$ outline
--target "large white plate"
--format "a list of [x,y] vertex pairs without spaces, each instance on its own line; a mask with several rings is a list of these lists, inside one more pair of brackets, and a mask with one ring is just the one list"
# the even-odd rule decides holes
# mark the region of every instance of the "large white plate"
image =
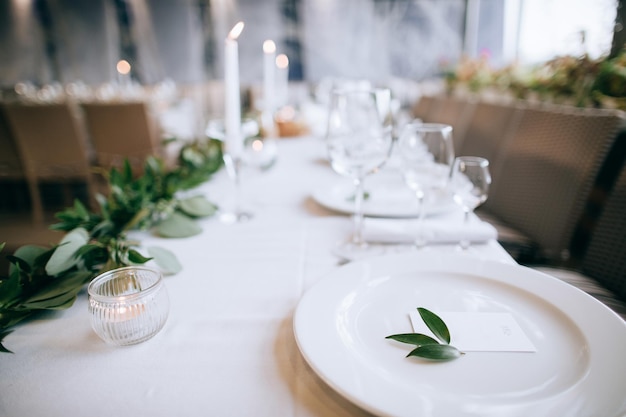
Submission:
[[[375,217],[416,217],[418,213],[418,205],[417,200],[412,192],[403,182],[400,173],[389,170],[384,170],[365,179],[364,188],[369,195],[363,205],[364,215]],[[354,186],[350,180],[342,179],[330,185],[324,185],[315,190],[312,195],[313,199],[325,207],[338,212],[352,214],[354,210]],[[448,212],[457,208],[450,195],[442,193],[425,199],[424,208],[425,215],[434,215]]]
[[[307,362],[328,385],[365,410],[384,416],[620,416],[626,413],[626,324],[621,318],[590,296],[552,277],[525,267],[491,261],[483,261],[461,255],[431,254],[410,254],[391,255],[352,263],[339,268],[312,287],[302,298],[295,313],[294,330],[298,346]],[[412,331],[407,312],[421,306],[437,311],[509,312],[515,318],[537,349],[534,353],[506,352],[468,352],[460,358],[449,362],[431,362],[415,358],[404,358],[411,347],[386,339],[387,335]]]

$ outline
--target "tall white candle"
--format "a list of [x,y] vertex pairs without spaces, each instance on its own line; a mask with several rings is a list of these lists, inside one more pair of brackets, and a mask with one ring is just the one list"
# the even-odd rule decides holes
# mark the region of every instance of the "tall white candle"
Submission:
[[289,61],[288,57],[284,54],[277,55],[276,62],[277,69],[276,94],[277,98],[276,105],[279,108],[288,104],[288,83],[289,65]]
[[243,138],[241,132],[241,113],[240,92],[239,73],[238,44],[237,39],[241,33],[244,27],[244,23],[240,21],[230,31],[225,41],[225,69],[224,73],[225,103],[225,136],[226,152],[233,157],[239,156],[243,150]]
[[264,73],[263,96],[264,111],[273,114],[275,107],[275,76],[276,78],[275,69],[275,58],[276,48],[275,43],[271,40],[267,40],[263,43],[264,61]]

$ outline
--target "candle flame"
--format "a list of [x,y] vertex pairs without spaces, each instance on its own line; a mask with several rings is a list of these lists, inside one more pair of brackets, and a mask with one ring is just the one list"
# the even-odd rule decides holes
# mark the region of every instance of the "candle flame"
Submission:
[[264,53],[273,53],[276,51],[276,47],[275,43],[271,40],[265,40],[263,44],[263,49]]
[[121,74],[125,75],[129,73],[131,69],[131,66],[128,61],[124,60],[119,60],[116,66],[117,71]]
[[289,64],[289,60],[287,56],[284,54],[279,54],[276,59],[276,63],[277,67],[283,69],[287,68]]
[[228,38],[232,40],[236,40],[240,35],[242,32],[244,27],[244,23],[243,21],[239,21],[231,30],[228,35]]
[[258,152],[262,151],[263,147],[263,143],[261,140],[257,139],[252,142],[252,146],[253,150]]

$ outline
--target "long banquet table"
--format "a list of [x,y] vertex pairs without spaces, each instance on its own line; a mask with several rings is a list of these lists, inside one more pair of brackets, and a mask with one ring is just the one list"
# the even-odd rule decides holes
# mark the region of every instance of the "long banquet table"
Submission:
[[[263,172],[248,173],[243,180],[243,194],[254,213],[253,220],[239,224],[224,224],[216,217],[202,220],[203,233],[191,238],[165,239],[142,233],[143,246],[158,245],[174,251],[183,266],[182,272],[165,278],[170,300],[169,318],[163,330],[147,342],[127,347],[111,347],[101,341],[91,329],[85,291],[70,309],[45,316],[17,327],[5,340],[5,346],[15,354],[0,354],[0,416],[108,416],[115,415],[150,416],[362,416],[368,414],[336,393],[312,371],[298,350],[292,327],[293,314],[303,293],[327,273],[338,267],[340,260],[330,251],[334,244],[348,235],[351,229],[350,218],[323,208],[311,198],[311,191],[325,183],[331,184],[338,177],[325,162],[322,142],[314,137],[280,139],[278,146],[278,160],[272,168]],[[198,190],[218,204],[231,198],[234,186],[222,170]],[[514,262],[495,240],[472,248],[470,255],[505,262]],[[422,249],[428,251],[455,251],[454,245],[439,245]]]

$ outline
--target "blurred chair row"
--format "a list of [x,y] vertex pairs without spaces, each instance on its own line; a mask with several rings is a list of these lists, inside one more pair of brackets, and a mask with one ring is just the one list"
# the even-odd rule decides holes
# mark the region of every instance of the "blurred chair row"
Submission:
[[455,154],[481,156],[489,159],[493,180],[487,201],[476,213],[496,225],[501,243],[520,263],[533,266],[540,265],[572,269],[593,278],[578,286],[590,289],[593,283],[613,292],[613,299],[626,300],[626,138],[625,113],[606,109],[584,109],[558,105],[517,101],[505,102],[491,102],[443,95],[423,98],[414,108],[415,115],[423,120],[451,124],[454,128]]
[[539,267],[537,269],[557,277],[583,290],[606,304],[626,320],[626,167],[623,166],[617,180],[606,195],[606,199],[592,220],[588,222],[587,226],[590,230],[590,238],[580,250],[581,262],[578,268],[571,268]]
[[45,206],[41,194],[41,185],[49,182],[65,184],[67,206],[72,202],[69,184],[80,183],[86,185],[89,205],[93,205],[95,192],[94,173],[97,168],[108,170],[113,166],[120,166],[125,158],[139,165],[147,155],[159,155],[158,132],[144,102],[125,102],[121,103],[96,103],[77,105],[69,103],[29,104],[19,103],[7,103],[0,106],[0,180],[24,180],[28,186],[31,203],[33,221],[38,224],[43,223]]

